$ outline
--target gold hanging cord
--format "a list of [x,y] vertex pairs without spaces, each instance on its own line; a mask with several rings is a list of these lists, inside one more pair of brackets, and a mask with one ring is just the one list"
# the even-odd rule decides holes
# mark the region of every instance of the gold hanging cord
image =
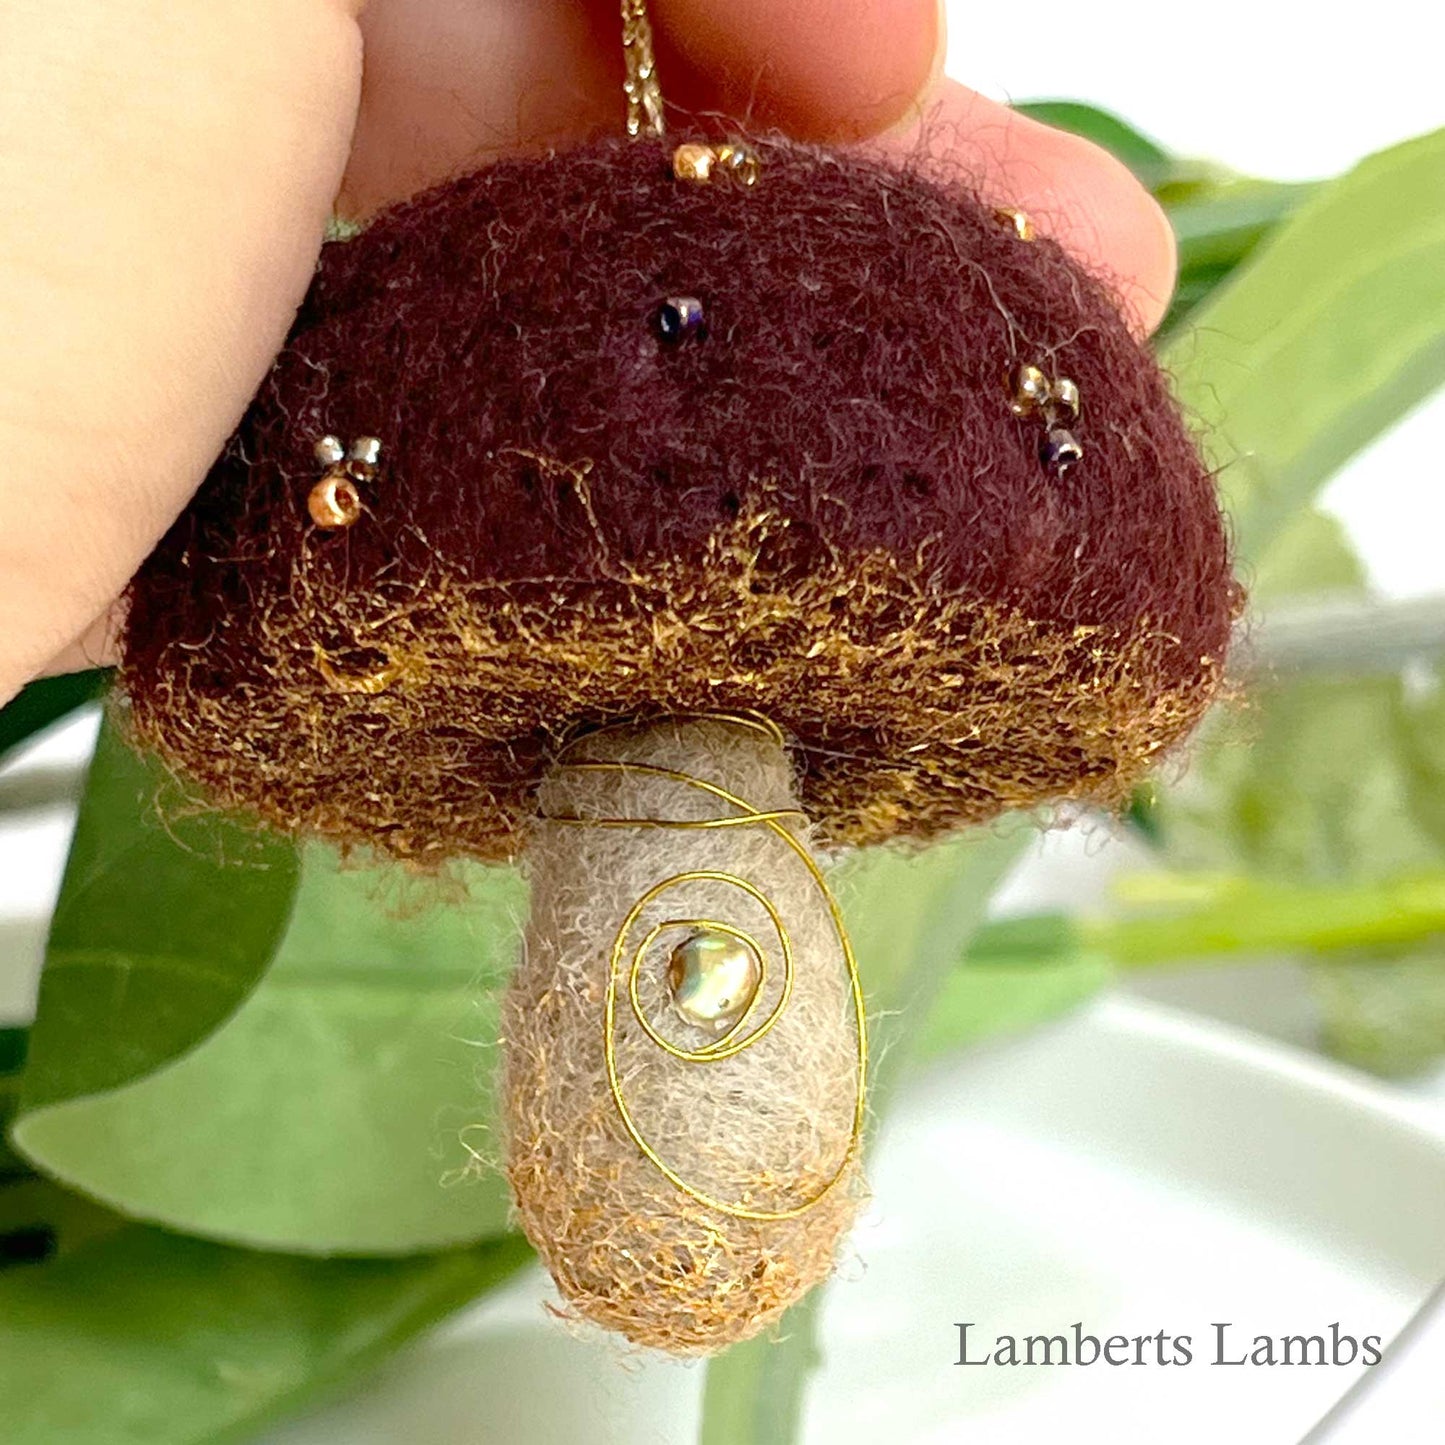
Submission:
[[660,137],[664,134],[663,104],[656,71],[652,33],[645,0],[621,0],[623,50],[626,69],[624,88],[627,104],[626,128],[629,136],[635,137],[644,134]]

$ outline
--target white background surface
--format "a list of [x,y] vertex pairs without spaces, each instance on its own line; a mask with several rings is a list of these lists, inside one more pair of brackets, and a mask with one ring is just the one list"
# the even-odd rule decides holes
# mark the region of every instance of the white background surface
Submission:
[[945,0],[949,31],[946,73],[997,99],[1067,98],[1090,101],[1120,114],[1172,151],[1215,158],[1240,170],[1275,179],[1308,179],[1335,174],[1369,152],[1445,124],[1445,94],[1440,73],[1445,16],[1438,4],[1312,0],[1215,0],[1199,5],[1160,4],[1158,0],[1094,0],[1090,4],[1021,6]]
[[[1392,1336],[1445,1268],[1445,1135],[1388,1092],[1230,1031],[1124,1001],[1105,1001],[1023,1039],[999,1042],[911,1086],[869,1163],[875,1195],[824,1305],[819,1330],[825,1358],[809,1394],[802,1445],[1294,1445],[1356,1375],[1357,1367],[1214,1367],[1212,1322],[1233,1323],[1231,1338],[1341,1330]],[[428,1345],[390,1363],[349,1400],[274,1431],[261,1445],[575,1445],[694,1445],[703,1370],[625,1353],[615,1342],[573,1337],[541,1311],[542,1281],[533,1273],[470,1312]],[[1090,1333],[1191,1335],[1196,1361],[1187,1367],[958,1367],[956,1323],[973,1321],[973,1341],[1070,1330],[1075,1319]],[[1445,1378],[1431,1369],[1409,1419],[1445,1419]],[[1385,1437],[1370,1445],[1424,1445],[1438,1433]]]

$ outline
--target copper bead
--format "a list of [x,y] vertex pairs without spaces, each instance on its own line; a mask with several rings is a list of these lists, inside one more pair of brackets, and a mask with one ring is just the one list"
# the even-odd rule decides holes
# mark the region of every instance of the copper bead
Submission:
[[371,481],[375,477],[382,449],[380,439],[362,435],[345,448],[337,436],[328,433],[315,443],[313,450],[317,462],[327,469],[322,478],[310,490],[307,501],[309,515],[316,526],[324,530],[335,530],[349,527],[357,521],[364,509],[355,483]]
[[335,530],[349,527],[357,521],[362,512],[362,504],[357,488],[345,470],[335,467],[311,488],[307,501],[309,515],[316,526],[324,530]]

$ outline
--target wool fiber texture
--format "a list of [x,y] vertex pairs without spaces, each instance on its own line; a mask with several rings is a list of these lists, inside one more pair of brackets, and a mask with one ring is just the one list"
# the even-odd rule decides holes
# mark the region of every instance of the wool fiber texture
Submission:
[[[506,161],[399,205],[350,242],[329,245],[288,342],[230,445],[132,585],[122,673],[137,734],[226,804],[247,806],[277,828],[359,842],[412,859],[512,856],[524,838],[540,773],[562,740],[591,725],[677,713],[757,711],[798,740],[801,794],[825,844],[923,838],[1056,798],[1119,802],[1161,752],[1188,732],[1216,691],[1238,599],[1214,489],[1155,362],[1132,338],[1107,291],[1047,239],[1023,243],[955,176],[763,137],[756,187],[679,183],[663,142],[604,141],[558,156]],[[321,532],[306,514],[318,437],[380,437],[382,465],[353,528]],[[1020,361],[1079,384],[1083,461],[1061,477],[1040,462],[1043,423],[1010,415],[1005,376]],[[669,346],[653,326],[659,305],[674,294],[702,300],[707,334]]]
[[[736,815],[735,808],[673,779],[635,772],[583,772],[562,768],[547,775],[527,855],[534,895],[524,954],[503,1006],[507,1169],[521,1223],[574,1311],[641,1344],[684,1354],[710,1351],[758,1332],[827,1274],[863,1195],[861,1172],[850,1150],[857,1074],[855,1023],[847,970],[824,895],[790,847],[761,824],[713,829],[654,827],[616,829],[550,821],[546,817],[702,820]],[[681,881],[654,898],[632,928],[617,993],[617,1070],[629,1109],[649,1144],[689,1185],[717,1199],[775,1213],[816,1196],[847,1162],[839,1181],[796,1219],[742,1220],[700,1203],[668,1180],[626,1134],[607,1082],[603,1023],[612,941],[635,903],[662,881],[692,871],[733,873],[767,895],[788,933],[797,960],[791,995],[771,1029],[730,1059],[686,1063],[659,1049],[637,1024],[627,1000],[626,970],[651,926],[668,920],[713,919],[746,931],[758,941],[768,968],[749,1033],[781,996],[784,968],[777,936],[765,910],[736,883]],[[792,766],[780,746],[752,730],[713,721],[603,732],[569,751],[566,758],[626,760],[658,765],[718,784],[760,810],[796,808]],[[690,932],[685,920],[662,931],[641,959],[639,996],[645,1014],[669,1041],[694,1049],[714,1037],[672,1013],[666,987],[667,957]]]

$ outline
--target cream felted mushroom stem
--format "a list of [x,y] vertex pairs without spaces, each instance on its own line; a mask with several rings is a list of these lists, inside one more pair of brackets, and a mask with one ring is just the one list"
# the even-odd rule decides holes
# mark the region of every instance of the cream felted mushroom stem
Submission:
[[861,994],[841,919],[812,854],[788,756],[776,730],[749,718],[698,718],[603,730],[570,747],[540,784],[540,819],[528,851],[533,897],[525,951],[504,1007],[508,1172],[523,1227],[577,1312],[640,1343],[679,1352],[708,1352],[758,1331],[827,1274],[864,1191],[856,1152],[862,1116],[866,1045]]

